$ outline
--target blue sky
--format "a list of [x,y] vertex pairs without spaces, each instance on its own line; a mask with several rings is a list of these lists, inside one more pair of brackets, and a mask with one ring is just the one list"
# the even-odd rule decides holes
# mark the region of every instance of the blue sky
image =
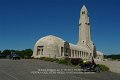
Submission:
[[90,18],[92,35],[92,39],[95,44],[97,48],[97,50],[104,52],[106,54],[116,54],[120,53],[120,36],[119,38],[120,32],[120,0],[0,0],[0,50],[9,49],[21,50],[30,48],[33,49],[34,45],[38,39],[44,36],[50,35],[54,35],[64,39],[65,40],[72,43],[76,44],[78,40],[78,27],[79,29],[78,23],[79,25],[80,10],[83,5],[87,5],[86,6],[89,12]]

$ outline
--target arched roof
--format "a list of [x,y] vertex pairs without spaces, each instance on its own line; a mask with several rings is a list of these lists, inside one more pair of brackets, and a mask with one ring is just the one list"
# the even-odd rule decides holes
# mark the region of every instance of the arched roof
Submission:
[[47,35],[49,36],[46,36],[40,39],[36,42],[36,45],[44,44],[51,45],[49,44],[59,45],[61,43],[66,42],[64,40],[58,37],[51,35]]

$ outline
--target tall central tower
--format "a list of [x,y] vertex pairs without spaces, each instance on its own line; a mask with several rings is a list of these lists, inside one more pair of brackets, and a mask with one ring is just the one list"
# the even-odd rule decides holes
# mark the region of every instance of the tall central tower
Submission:
[[84,4],[83,6],[80,13],[79,27],[79,38],[77,46],[78,45],[79,46],[86,47],[90,49],[91,53],[94,53],[94,49],[95,47],[91,39],[90,23],[89,18],[87,7],[86,9],[85,5]]

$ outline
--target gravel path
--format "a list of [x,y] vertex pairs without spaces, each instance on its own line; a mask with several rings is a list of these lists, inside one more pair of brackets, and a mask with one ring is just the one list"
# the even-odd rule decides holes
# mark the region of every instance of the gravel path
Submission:
[[100,61],[95,63],[102,64],[103,64],[109,67],[112,72],[119,73],[120,75],[120,61]]

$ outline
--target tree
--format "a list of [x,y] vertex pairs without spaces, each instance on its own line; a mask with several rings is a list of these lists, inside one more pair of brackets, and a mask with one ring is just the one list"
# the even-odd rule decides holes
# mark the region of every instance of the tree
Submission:
[[9,55],[10,55],[11,51],[12,50],[9,50],[5,49],[2,53],[2,54]]
[[27,50],[23,50],[19,52],[22,59],[23,58],[27,58],[27,59],[31,58],[31,57],[33,53],[32,49],[25,49]]
[[110,55],[105,55],[105,58],[110,58],[114,60],[119,59],[120,59],[120,54],[114,54]]
[[20,50],[9,50],[7,49],[2,52],[0,50],[0,52],[2,56],[2,57],[6,58],[10,58],[9,57],[11,54],[12,53],[19,55],[21,58],[27,58],[27,59],[31,58],[31,57],[33,53],[32,49],[27,49],[19,51]]
[[0,50],[0,58],[2,58],[2,52]]

